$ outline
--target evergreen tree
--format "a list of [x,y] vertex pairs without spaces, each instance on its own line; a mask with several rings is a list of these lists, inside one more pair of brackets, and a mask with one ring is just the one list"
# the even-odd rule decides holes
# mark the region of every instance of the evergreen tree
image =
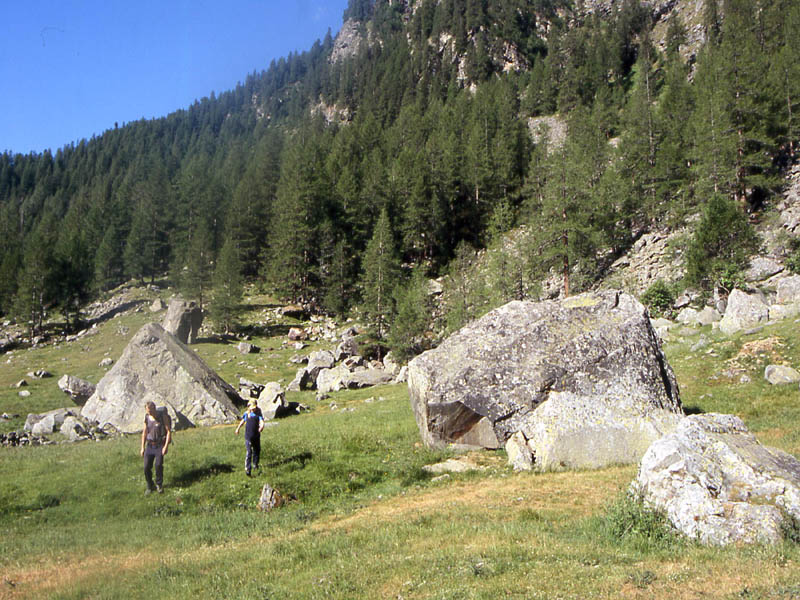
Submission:
[[243,291],[243,285],[241,273],[242,266],[238,250],[233,240],[229,238],[222,247],[214,272],[212,283],[212,301],[209,307],[210,316],[216,325],[226,333],[232,332],[236,324],[236,320],[240,310]]
[[177,283],[182,294],[189,299],[196,299],[202,310],[211,283],[214,270],[214,258],[211,245],[212,238],[205,220],[201,219],[197,224],[188,242],[188,247],[182,260],[177,262]]
[[432,309],[431,297],[428,291],[428,282],[422,269],[416,268],[410,279],[403,285],[397,288],[394,299],[397,308],[397,312],[388,334],[388,342],[392,352],[399,360],[404,362],[429,348],[430,343],[426,335],[429,329]]
[[394,301],[393,294],[399,275],[399,261],[387,211],[382,210],[374,228],[372,237],[367,246],[362,263],[361,285],[363,290],[363,305],[368,319],[373,327],[378,339],[383,339],[394,314]]

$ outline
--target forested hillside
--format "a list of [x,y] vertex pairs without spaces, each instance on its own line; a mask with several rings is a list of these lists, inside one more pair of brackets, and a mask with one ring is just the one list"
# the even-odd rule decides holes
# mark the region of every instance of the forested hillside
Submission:
[[[456,272],[475,249],[501,244],[505,233],[517,227],[525,251],[495,259],[490,304],[538,294],[538,281],[554,270],[562,274],[565,294],[587,287],[645,230],[682,225],[688,217],[702,213],[687,255],[687,283],[703,288],[732,282],[756,241],[746,213],[757,213],[781,187],[782,170],[794,160],[800,135],[800,4],[791,0],[705,0],[695,23],[687,19],[687,2],[528,0],[351,0],[339,40],[328,36],[307,51],[281,59],[232,89],[160,119],[129,123],[50,153],[0,155],[0,311],[36,328],[46,308],[57,306],[70,324],[87,298],[133,277],[145,281],[168,272],[189,296],[214,299],[214,284],[248,278],[278,296],[342,314],[357,304],[383,334],[394,326],[396,340],[410,340],[419,329],[422,277]],[[567,125],[564,140],[535,124],[551,114]],[[453,324],[470,315],[469,306],[453,307]]]

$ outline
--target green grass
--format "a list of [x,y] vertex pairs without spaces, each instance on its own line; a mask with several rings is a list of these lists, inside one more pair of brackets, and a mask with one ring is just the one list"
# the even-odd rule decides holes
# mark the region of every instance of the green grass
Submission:
[[[334,393],[328,401],[316,402],[313,391],[294,394],[288,399],[303,402],[310,410],[278,421],[262,433],[262,470],[252,479],[243,474],[244,442],[231,425],[178,432],[165,462],[165,493],[145,497],[138,436],[75,444],[0,450],[0,598],[145,598],[165,595],[176,598],[402,598],[406,599],[585,598],[797,598],[800,587],[800,545],[790,542],[773,547],[705,548],[673,535],[662,519],[623,494],[637,471],[635,466],[565,473],[514,473],[506,466],[504,452],[483,452],[470,456],[485,469],[434,480],[421,469],[450,455],[423,448],[403,385]],[[795,386],[773,387],[763,381],[763,364],[777,360],[800,365],[796,323],[773,324],[758,334],[726,340],[707,328],[665,348],[680,383],[684,404],[693,411],[738,413],[763,442],[800,455],[800,418]],[[57,377],[66,372],[98,381],[104,370],[97,365],[106,353],[116,359],[137,328],[154,317],[146,310],[106,322],[95,335],[79,342],[16,352],[0,371],[0,411],[22,414],[4,429],[20,428],[25,414],[64,405],[69,400],[56,388]],[[201,342],[195,349],[231,383],[243,376],[257,381],[290,380],[297,367],[287,361],[297,351],[283,344],[283,331],[267,328],[252,337],[263,352],[243,357],[232,344]],[[776,338],[780,343],[764,354],[750,353],[739,361],[751,383],[719,376],[750,341]],[[262,484],[269,483],[291,500],[268,514],[256,509]],[[55,378],[29,382],[32,396],[24,401],[10,385],[40,366],[52,371]],[[701,332],[712,339],[710,347],[696,352],[689,350]],[[249,318],[257,322],[268,302],[259,302]],[[318,341],[302,352],[331,345]]]

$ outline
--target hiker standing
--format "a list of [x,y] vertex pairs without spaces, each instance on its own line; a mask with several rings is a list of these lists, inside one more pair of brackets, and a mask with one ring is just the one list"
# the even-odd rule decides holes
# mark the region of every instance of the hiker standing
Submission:
[[[163,458],[166,454],[171,440],[171,427],[168,419],[161,415],[154,402],[148,401],[145,406],[145,418],[141,441],[141,455],[144,459],[144,471],[147,487],[145,494],[150,494],[154,489],[159,493],[163,493]],[[155,466],[155,487],[152,475],[153,466]]]
[[246,410],[234,433],[238,435],[241,426],[245,425],[245,444],[246,448],[245,465],[245,472],[248,477],[251,475],[251,468],[259,469],[260,449],[261,449],[260,438],[260,434],[264,427],[264,419],[261,410],[258,408],[256,399],[250,399]]

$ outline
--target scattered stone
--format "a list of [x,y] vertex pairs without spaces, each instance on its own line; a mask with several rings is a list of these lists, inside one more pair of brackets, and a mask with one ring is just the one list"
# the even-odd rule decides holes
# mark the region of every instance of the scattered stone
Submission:
[[114,364],[114,360],[109,357],[105,357],[107,358],[102,359],[98,364],[99,367],[105,368],[109,367]]
[[794,318],[800,315],[800,303],[796,302],[786,304],[774,304],[769,307],[769,321],[777,321],[790,318]]
[[281,316],[283,316],[297,319],[298,320],[306,320],[308,317],[308,313],[302,306],[294,304],[296,305],[288,305],[281,308],[279,312]]
[[765,368],[764,377],[771,385],[778,385],[791,384],[800,382],[800,373],[796,370],[790,367],[782,365],[769,365]]
[[516,301],[494,310],[449,337],[437,348],[421,354],[409,363],[408,384],[412,407],[425,445],[435,447],[458,444],[491,448],[501,447],[518,431],[523,432],[537,469],[586,468],[638,461],[653,441],[673,430],[682,415],[677,383],[651,327],[645,307],[629,294],[607,291],[536,303]]
[[98,384],[95,392],[82,409],[81,415],[102,425],[109,424],[126,433],[140,432],[142,428],[145,402],[152,400],[158,406],[166,406],[173,420],[175,430],[187,427],[236,422],[238,414],[235,404],[241,403],[241,399],[233,388],[225,382],[199,358],[197,354],[157,324],[151,323],[141,328],[132,339],[118,361],[104,376]]
[[696,325],[697,319],[698,311],[693,308],[689,307],[684,307],[678,314],[676,318],[677,322],[687,325]]
[[425,465],[421,468],[426,472],[434,474],[451,473],[462,473],[470,471],[479,470],[478,466],[465,460],[453,459],[449,459],[440,463]]
[[769,314],[769,308],[759,295],[746,293],[738,289],[734,289],[729,296],[727,308],[725,314],[720,322],[719,328],[724,334],[729,335],[754,327],[768,320]]
[[532,470],[534,466],[534,458],[532,453],[522,432],[518,431],[507,440],[505,447],[508,457],[508,463],[512,466],[515,471],[528,470]]
[[359,355],[359,346],[355,338],[351,337],[348,337],[341,342],[337,347],[334,353],[334,358],[337,363],[349,357]]
[[429,296],[437,296],[442,294],[444,289],[442,284],[440,281],[433,279],[429,279],[427,282],[427,292]]
[[243,398],[253,398],[258,399],[260,396],[265,386],[241,377],[239,383],[239,395]]
[[800,520],[800,462],[790,454],[761,445],[737,416],[710,413],[685,417],[674,432],[656,441],[645,453],[632,488],[651,506],[664,511],[673,525],[685,535],[707,545],[725,545],[733,543],[778,543],[781,539],[781,528],[784,521],[784,511],[796,520]]
[[53,376],[51,373],[43,369],[39,369],[32,372],[27,372],[27,376],[32,378],[39,379],[49,378]]
[[404,365],[400,370],[395,379],[393,383],[406,383],[408,379],[408,367]]
[[345,380],[351,373],[343,363],[333,368],[321,369],[317,376],[315,385],[319,394],[327,394],[334,391],[338,391],[346,387]]
[[154,313],[162,311],[167,307],[161,298],[156,298],[153,302],[150,307],[150,311]]
[[20,388],[28,386],[28,382],[24,379],[20,380],[12,387],[19,388]]
[[288,330],[288,339],[291,341],[299,341],[306,340],[308,337],[304,329],[293,327]]
[[678,310],[688,307],[691,303],[691,297],[687,294],[683,294],[678,296],[673,304],[673,309]]
[[70,415],[65,418],[63,423],[60,428],[60,432],[72,442],[74,442],[89,438],[88,433],[83,423],[75,416]]
[[696,323],[701,326],[706,326],[722,320],[722,314],[715,308],[706,306],[698,312],[696,319]]
[[289,362],[293,364],[306,364],[308,361],[308,357],[303,355],[294,355],[290,358]]
[[237,350],[242,354],[254,354],[260,352],[260,348],[257,346],[248,342],[242,341],[237,346]]
[[359,332],[355,326],[350,326],[343,331],[341,335],[342,342],[347,339],[358,336]]
[[307,368],[308,373],[312,381],[315,381],[317,376],[322,369],[329,369],[333,367],[336,361],[332,352],[325,350],[310,353]]
[[23,398],[27,398],[31,396],[31,392],[27,390],[23,390],[18,392],[18,396]]
[[[292,345],[294,349],[299,351],[305,349],[308,345],[303,342],[296,342]],[[307,362],[307,358],[306,356],[306,360]]]
[[259,510],[267,512],[279,507],[285,503],[285,499],[278,491],[268,484],[265,484],[262,489],[258,505]]
[[349,371],[355,371],[359,367],[363,367],[364,359],[359,355],[355,355],[347,358],[341,364]]
[[400,372],[401,366],[396,360],[392,352],[386,354],[383,360],[383,368],[393,376],[396,376]]
[[382,369],[368,368],[370,369],[358,370],[348,374],[343,382],[348,389],[357,389],[391,383],[394,381],[394,376],[390,373]]
[[697,352],[702,349],[708,346],[709,342],[708,338],[705,335],[701,335],[698,340],[695,344],[691,346],[690,350],[693,352]]
[[70,395],[73,401],[80,406],[84,405],[91,395],[95,392],[96,386],[90,382],[70,375],[64,375],[58,382],[59,388],[64,392]]
[[192,301],[188,302],[178,298],[176,298],[170,301],[167,312],[162,323],[164,330],[172,334],[184,344],[194,344],[198,337],[204,316],[202,311],[196,303]]
[[35,436],[45,436],[53,433],[62,426],[68,416],[75,416],[71,410],[65,408],[61,408],[37,415],[28,415],[24,429]]

